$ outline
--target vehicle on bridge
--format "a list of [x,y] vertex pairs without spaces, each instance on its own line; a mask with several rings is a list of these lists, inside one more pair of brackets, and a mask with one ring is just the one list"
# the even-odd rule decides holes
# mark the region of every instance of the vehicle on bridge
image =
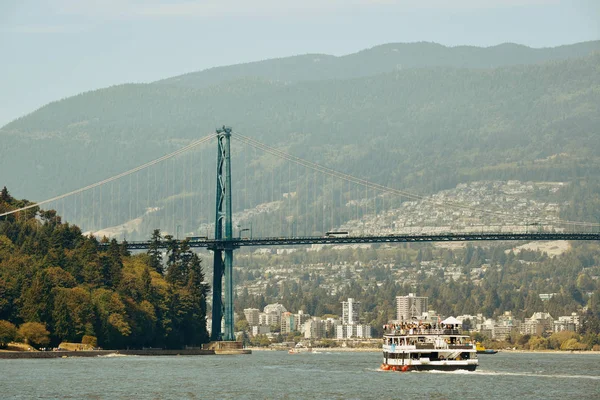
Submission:
[[188,240],[193,241],[204,241],[208,240],[208,237],[206,236],[190,236],[185,238]]
[[349,236],[349,232],[347,231],[328,231],[327,233],[326,231],[325,237],[347,237]]

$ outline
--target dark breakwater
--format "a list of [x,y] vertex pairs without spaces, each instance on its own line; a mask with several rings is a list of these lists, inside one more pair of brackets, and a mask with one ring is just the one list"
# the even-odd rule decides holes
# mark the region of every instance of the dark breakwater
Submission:
[[0,359],[45,359],[69,357],[93,357],[115,355],[157,356],[177,356],[206,355],[215,355],[215,350],[193,349],[174,350],[154,349],[146,349],[144,350],[105,350],[83,351],[41,351],[37,352],[19,351],[4,351],[0,352]]

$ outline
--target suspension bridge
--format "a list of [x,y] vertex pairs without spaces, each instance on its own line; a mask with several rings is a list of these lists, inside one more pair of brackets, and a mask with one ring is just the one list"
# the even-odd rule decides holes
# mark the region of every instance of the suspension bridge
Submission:
[[[233,251],[241,247],[280,246],[300,245],[464,241],[600,240],[599,224],[560,220],[550,205],[532,201],[529,207],[513,206],[515,196],[508,195],[504,202],[507,206],[472,204],[454,199],[422,196],[340,172],[236,133],[235,138],[244,148],[231,150],[232,128],[224,126],[212,134],[147,163],[91,185],[0,215],[4,216],[42,206],[54,208],[67,220],[76,223],[85,232],[99,236],[146,238],[156,227],[179,241],[180,229],[189,247],[207,249],[213,251],[212,318],[211,341],[234,341],[233,299],[234,295],[233,272]],[[148,249],[151,243],[147,240],[126,240],[127,248],[139,250]],[[242,168],[238,169],[235,196],[232,191],[232,158],[242,161]],[[217,166],[214,175],[214,154],[207,145],[217,139]],[[214,205],[214,212],[205,212]],[[439,209],[452,210],[444,214]],[[221,331],[222,318],[225,330]]]

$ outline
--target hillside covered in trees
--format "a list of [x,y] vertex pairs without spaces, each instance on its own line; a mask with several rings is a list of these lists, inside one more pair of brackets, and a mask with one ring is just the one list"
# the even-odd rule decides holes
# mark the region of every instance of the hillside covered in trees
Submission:
[[[163,266],[161,253],[155,249],[145,254],[131,256],[125,247],[115,241],[100,243],[96,238],[83,236],[77,226],[64,223],[54,210],[45,211],[35,208],[25,212],[13,214],[0,220],[0,347],[19,335],[33,346],[55,346],[63,341],[79,343],[83,340],[107,349],[152,347],[169,348],[182,348],[186,346],[198,346],[209,341],[206,326],[206,298],[209,288],[204,282],[204,273],[200,258],[183,244],[176,244],[168,237],[163,238],[170,242],[167,263]],[[5,187],[0,194],[0,212],[8,211],[28,203],[14,199]],[[159,232],[155,232],[154,239],[160,238]]]
[[[341,315],[341,302],[353,298],[361,304],[362,322],[371,324],[375,338],[381,335],[383,325],[396,318],[396,296],[412,293],[429,298],[429,307],[443,316],[476,315],[480,313],[486,318],[496,318],[508,310],[516,319],[530,318],[535,312],[548,312],[554,319],[576,312],[581,316],[581,326],[578,333],[584,349],[600,348],[600,253],[598,243],[573,243],[573,249],[553,258],[540,251],[512,251],[514,244],[498,242],[453,249],[436,247],[432,245],[398,244],[391,246],[374,246],[368,249],[357,249],[308,251],[301,249],[290,254],[272,255],[246,253],[237,255],[234,280],[241,288],[235,302],[236,312],[242,317],[244,308],[263,309],[265,305],[278,302],[294,313],[300,310],[313,316]],[[549,300],[543,301],[539,294],[553,294]]]
[[[209,133],[225,122],[239,132],[298,156],[383,185],[422,194],[433,193],[468,181],[495,180],[584,181],[600,173],[600,114],[600,66],[599,41],[551,49],[533,49],[509,44],[486,49],[466,47],[449,48],[428,43],[386,45],[345,57],[302,56],[214,69],[153,83],[121,85],[82,94],[50,104],[1,128],[0,181],[25,198],[40,200],[95,182],[159,157]],[[257,199],[264,190],[259,182],[288,179],[288,171],[266,170],[260,153],[243,164],[247,187],[256,190],[244,197]],[[117,195],[98,211],[104,215],[126,209],[135,216],[143,214],[146,205],[128,205]],[[214,171],[215,148],[208,146],[193,168]],[[204,204],[213,204],[214,192],[206,190],[188,194]],[[581,219],[591,219],[589,197],[579,198]],[[243,186],[239,163],[233,175],[234,188]],[[234,202],[238,210],[257,205]],[[184,187],[174,187],[175,192],[184,194]],[[88,230],[85,221],[76,221]],[[587,190],[578,192],[597,195]]]

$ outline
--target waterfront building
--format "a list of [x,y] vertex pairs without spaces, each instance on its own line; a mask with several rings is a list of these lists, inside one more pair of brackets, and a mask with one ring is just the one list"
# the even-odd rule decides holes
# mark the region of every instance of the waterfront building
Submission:
[[492,339],[497,340],[505,340],[509,337],[512,330],[515,329],[512,327],[514,326],[494,324],[492,331]]
[[325,336],[325,325],[326,327],[325,321],[321,320],[321,318],[317,317],[313,317],[305,322],[303,325],[303,331],[305,339],[319,339]]
[[259,315],[259,325],[281,325],[281,314],[287,312],[287,309],[282,305],[278,303],[273,303],[275,304],[270,304],[264,307],[263,313]]
[[338,340],[342,340],[346,338],[346,334],[345,327],[344,325],[339,325],[335,327],[336,336],[334,337]]
[[348,298],[348,300],[342,303],[342,324],[352,325],[360,323],[359,322],[360,306],[360,302],[354,301],[356,300],[352,298]]
[[245,317],[248,322],[249,326],[255,326],[259,325],[259,313],[260,315],[259,309],[253,308],[246,308],[248,309],[244,309],[244,313]]
[[535,312],[531,318],[525,319],[524,323],[520,326],[520,334],[541,335],[547,331],[553,331],[553,323],[554,321],[550,314],[542,312]]
[[275,325],[280,325],[281,320],[281,316],[275,311],[274,311],[270,313],[260,313],[259,316],[259,325],[264,325],[268,326]]
[[259,335],[263,335],[270,334],[270,328],[267,324],[267,326],[262,325],[258,325],[256,326],[252,326],[251,328],[251,332],[253,336]]
[[371,338],[372,336],[371,325],[357,324],[351,325],[346,324],[342,325],[336,325],[336,339],[340,340],[354,338]]
[[331,338],[336,337],[336,330],[335,332],[336,327],[340,324],[340,320],[330,317],[328,317],[324,322],[324,332],[323,337],[327,337]]
[[423,312],[427,312],[428,308],[428,297],[418,297],[413,293],[409,293],[408,296],[396,296],[397,316],[397,321],[404,321],[417,319],[421,316]]
[[297,331],[301,331],[302,327],[311,317],[310,315],[305,313],[301,310],[300,309],[296,315],[295,313],[295,325],[296,323],[294,330]]
[[280,332],[283,334],[288,334],[296,330],[295,315],[289,312],[284,312],[281,316],[281,328]]
[[579,315],[574,312],[569,316],[560,316],[558,320],[554,321],[553,326],[553,332],[570,331],[576,331],[579,327],[580,322]]
[[371,327],[370,325],[357,325],[356,332],[356,336],[360,338],[365,338],[369,339],[372,338]]
[[489,318],[481,323],[476,325],[476,329],[482,334],[492,339],[495,322],[493,319]]

